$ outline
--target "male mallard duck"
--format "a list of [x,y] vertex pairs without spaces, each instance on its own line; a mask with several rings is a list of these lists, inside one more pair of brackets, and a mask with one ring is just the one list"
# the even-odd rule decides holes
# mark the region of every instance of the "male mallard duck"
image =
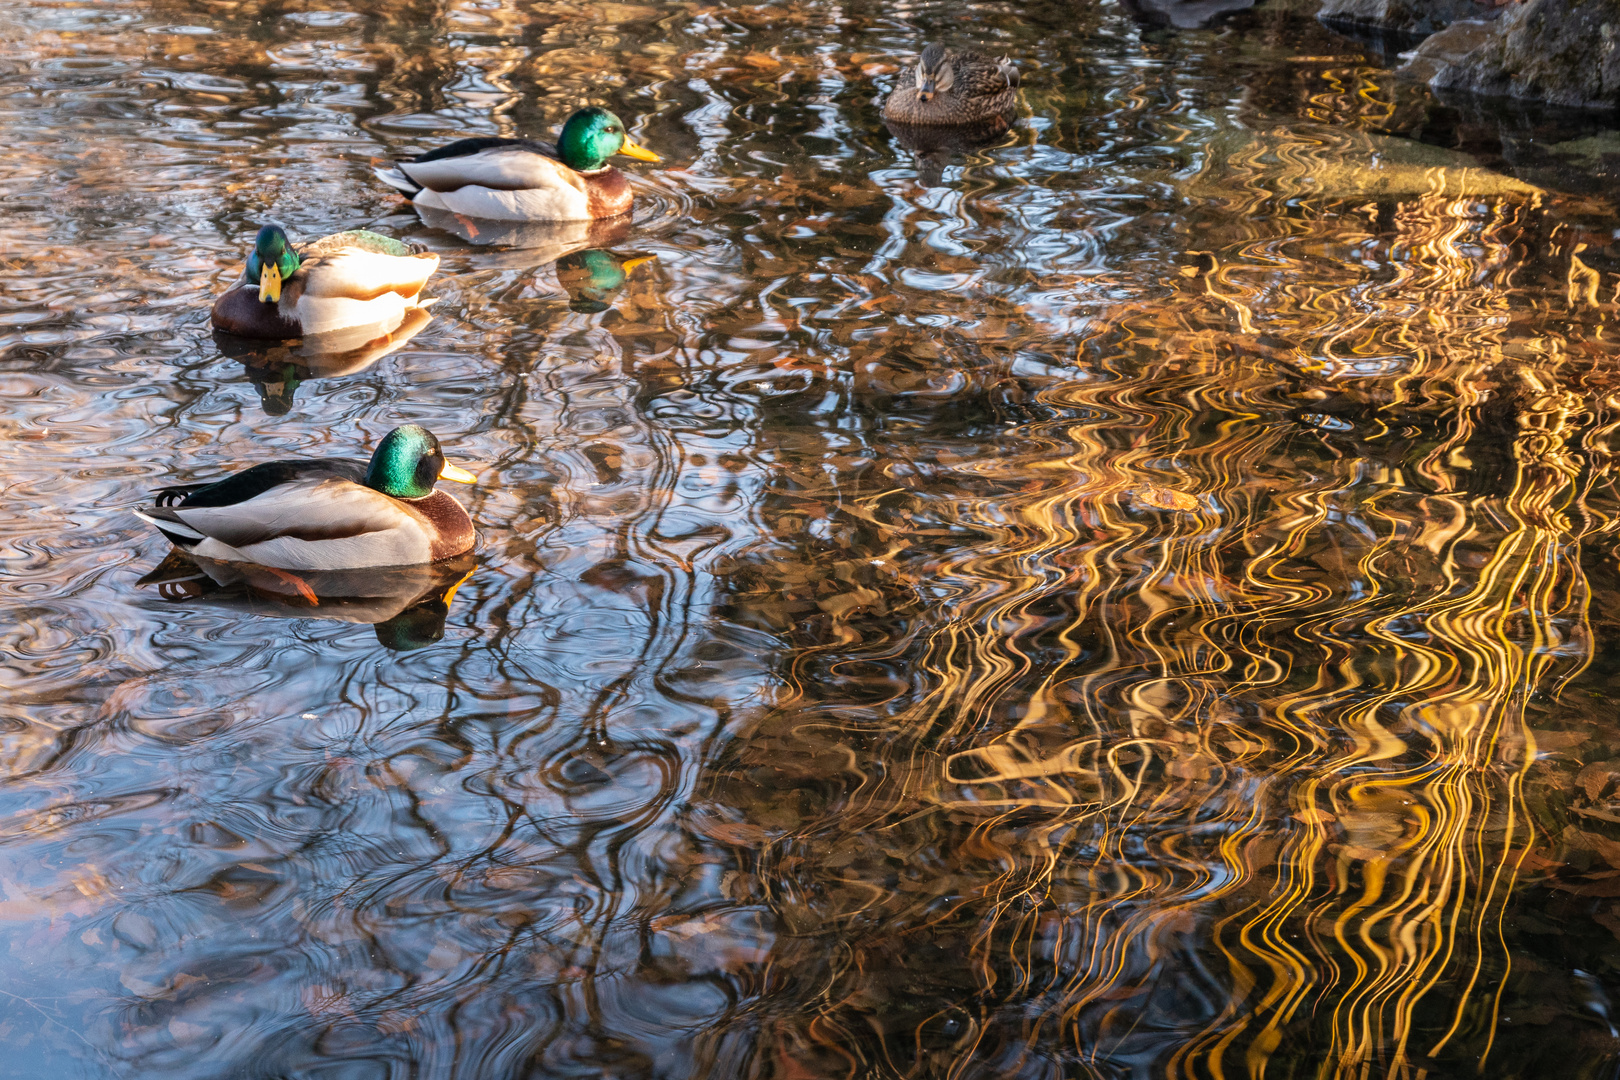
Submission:
[[433,488],[437,478],[473,483],[474,475],[446,462],[437,439],[423,427],[412,424],[395,428],[383,439],[368,463],[357,459],[281,460],[259,464],[212,484],[169,487],[158,491],[153,504],[133,511],[183,550],[222,562],[248,562],[287,570],[316,571],[433,563],[471,550],[476,537],[470,517],[454,498]]
[[433,302],[420,300],[420,292],[440,261],[435,254],[419,253],[398,241],[364,230],[341,232],[295,248],[279,225],[265,225],[259,232],[242,277],[215,302],[211,317],[214,328],[241,337],[275,340],[325,334],[357,327],[399,325],[410,310]]
[[464,139],[387,168],[375,169],[377,177],[411,198],[416,205],[492,221],[574,221],[613,217],[630,211],[633,196],[626,177],[606,162],[616,154],[656,163],[660,157],[628,139],[623,122],[613,113],[595,106],[577,111],[566,121],[556,147],[530,140],[487,137]]
[[951,51],[936,43],[925,47],[916,65],[903,70],[881,110],[883,119],[906,124],[951,126],[982,123],[995,117],[1005,123],[1016,107],[1016,91],[1021,81],[1017,70],[1008,59],[993,60],[970,50]]

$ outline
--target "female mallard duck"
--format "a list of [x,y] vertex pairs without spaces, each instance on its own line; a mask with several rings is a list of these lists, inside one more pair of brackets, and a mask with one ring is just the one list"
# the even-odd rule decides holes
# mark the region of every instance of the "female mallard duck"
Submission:
[[279,225],[261,227],[243,274],[214,304],[211,317],[214,328],[241,337],[275,340],[325,334],[360,327],[399,325],[408,311],[432,303],[420,299],[421,290],[438,265],[437,255],[417,252],[401,242],[364,230],[337,233],[295,248]]
[[881,110],[883,119],[903,124],[949,126],[979,124],[995,118],[1005,123],[1016,109],[1016,93],[1020,80],[1018,71],[1006,57],[996,61],[969,50],[951,51],[936,43],[925,47],[916,65],[903,70]]
[[606,163],[615,153],[655,163],[660,157],[628,139],[623,122],[614,113],[594,106],[575,112],[565,123],[556,147],[529,140],[488,137],[464,139],[376,172],[378,177],[411,198],[416,205],[490,221],[572,221],[608,218],[629,212],[633,196],[625,175]]
[[453,497],[434,488],[437,478],[472,483],[474,475],[446,462],[436,437],[413,423],[395,428],[381,442],[368,463],[357,459],[281,460],[259,464],[212,484],[169,487],[157,492],[153,504],[134,511],[183,550],[220,562],[246,562],[294,571],[317,571],[422,564],[449,558],[472,549],[476,536],[469,516]]

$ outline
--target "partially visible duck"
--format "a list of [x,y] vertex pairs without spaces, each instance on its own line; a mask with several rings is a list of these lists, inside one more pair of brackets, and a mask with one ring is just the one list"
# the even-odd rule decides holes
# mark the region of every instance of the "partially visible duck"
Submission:
[[572,221],[608,218],[629,212],[633,196],[627,178],[607,161],[616,154],[654,163],[659,156],[629,140],[621,118],[606,109],[588,106],[567,119],[556,146],[524,139],[485,137],[464,139],[387,168],[376,168],[376,176],[409,197],[418,206],[493,221]]
[[403,322],[407,311],[433,303],[419,295],[438,265],[438,255],[416,251],[397,240],[364,230],[338,233],[295,247],[280,226],[267,225],[260,229],[242,275],[215,303],[210,317],[214,328],[236,336],[266,340],[281,340],[366,327],[392,328]]
[[433,487],[438,478],[474,483],[474,475],[446,462],[437,439],[423,427],[411,424],[395,428],[383,439],[368,462],[355,459],[291,459],[262,463],[211,484],[168,487],[157,492],[153,504],[133,511],[185,551],[220,562],[245,562],[292,571],[318,571],[433,563],[469,551],[477,538],[470,517],[453,497]]
[[1016,94],[1020,81],[1018,70],[1004,57],[996,61],[971,50],[953,51],[937,43],[926,46],[916,65],[901,70],[894,90],[882,105],[881,116],[886,120],[904,124],[942,126],[981,124],[995,117],[1006,123],[1016,109]]

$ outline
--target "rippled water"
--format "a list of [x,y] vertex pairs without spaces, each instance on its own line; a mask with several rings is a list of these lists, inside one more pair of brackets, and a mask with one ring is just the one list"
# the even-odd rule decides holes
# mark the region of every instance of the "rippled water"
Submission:
[[[0,1074],[27,1077],[1180,1077],[1615,1076],[1620,1068],[1620,770],[1615,371],[1620,268],[1612,178],[1620,141],[1590,118],[1434,99],[1388,77],[1390,58],[1278,11],[1187,34],[1139,26],[1114,5],[553,3],[536,0],[12,0],[0,9],[0,485],[0,754]],[[447,569],[343,584],[316,609],[273,579],[199,580],[126,510],[155,488],[286,453],[361,454],[400,421],[424,422],[485,481],[464,497],[483,537],[475,558]],[[470,133],[545,134],[582,102],[610,104],[666,163],[635,167],[634,226],[480,246],[424,223],[371,177],[370,164]],[[229,357],[209,334],[207,308],[265,219],[306,237],[364,224],[440,252],[433,320],[395,351],[323,367],[289,349]],[[997,143],[953,151],[884,129],[874,103],[931,36],[1005,50],[1024,70],[1024,119]]]

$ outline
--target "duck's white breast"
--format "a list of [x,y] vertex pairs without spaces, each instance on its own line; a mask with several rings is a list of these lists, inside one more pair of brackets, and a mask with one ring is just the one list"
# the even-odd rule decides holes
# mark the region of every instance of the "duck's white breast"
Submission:
[[417,205],[472,217],[498,221],[577,221],[590,220],[587,192],[572,187],[516,190],[498,190],[469,184],[454,191],[438,192],[428,189],[419,192],[413,200]]

